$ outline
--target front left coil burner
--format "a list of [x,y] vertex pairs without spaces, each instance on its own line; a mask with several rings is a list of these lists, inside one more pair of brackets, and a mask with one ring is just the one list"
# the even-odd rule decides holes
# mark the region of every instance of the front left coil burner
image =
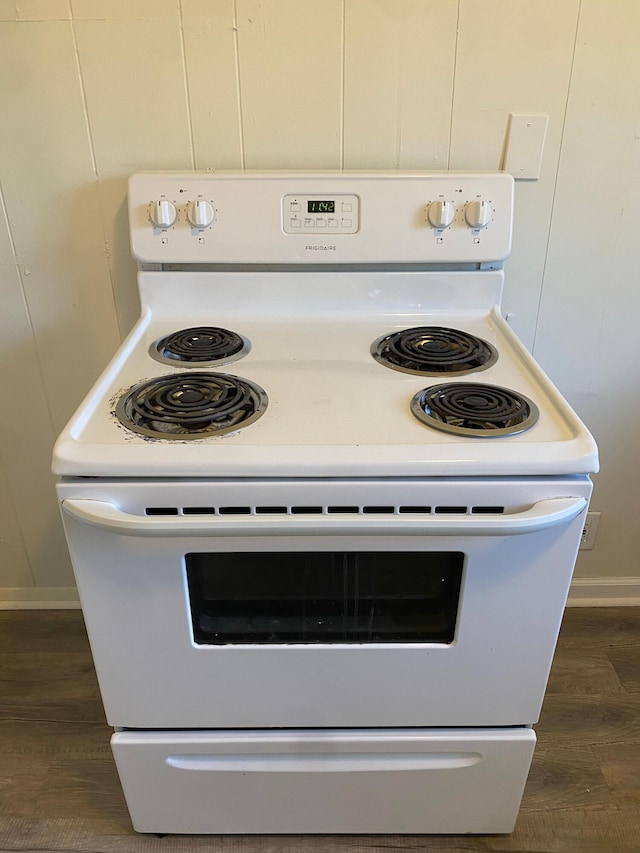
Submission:
[[519,434],[535,424],[540,412],[531,400],[511,390],[497,386],[474,383],[447,383],[426,388],[416,394],[411,401],[411,410],[420,421],[436,429],[457,435],[476,438],[505,436]]
[[238,333],[221,327],[202,326],[183,329],[172,333],[154,342],[149,351],[151,356],[157,361],[174,364],[177,362],[186,367],[193,365],[199,367],[209,364],[229,363],[240,359],[250,351],[251,345],[249,341]]
[[264,413],[269,402],[266,393],[261,387],[250,381],[223,373],[181,373],[159,377],[135,386],[120,398],[116,406],[116,416],[125,427],[138,434],[150,437],[181,440],[203,438],[228,433],[253,423]]

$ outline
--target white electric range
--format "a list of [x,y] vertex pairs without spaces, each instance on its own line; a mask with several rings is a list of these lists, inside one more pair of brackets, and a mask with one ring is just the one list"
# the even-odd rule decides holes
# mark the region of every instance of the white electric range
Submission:
[[513,180],[504,173],[212,173],[140,173],[130,181],[129,208],[133,253],[140,263],[141,318],[57,442],[54,458],[63,517],[108,720],[117,729],[111,742],[135,828],[140,831],[202,833],[416,833],[509,832],[515,821],[535,742],[532,726],[538,718],[597,464],[597,449],[588,431],[510,330],[500,313],[504,261],[512,244]]

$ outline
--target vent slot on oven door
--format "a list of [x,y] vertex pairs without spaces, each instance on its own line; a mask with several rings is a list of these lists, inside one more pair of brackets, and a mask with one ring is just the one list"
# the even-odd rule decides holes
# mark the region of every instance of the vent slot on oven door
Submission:
[[144,511],[146,516],[157,515],[249,515],[253,514],[260,515],[284,514],[299,515],[338,514],[453,514],[467,514],[470,510],[472,514],[504,514],[505,508],[501,506],[474,506],[470,508],[464,505],[448,506],[408,505],[395,506],[391,505],[373,505],[359,506],[355,505],[303,506],[246,506],[218,506],[150,507],[145,507]]
[[281,552],[243,553],[190,553],[185,556],[194,639],[197,644],[216,645],[234,644],[393,643],[417,642],[451,644],[454,638],[464,559],[462,552]]

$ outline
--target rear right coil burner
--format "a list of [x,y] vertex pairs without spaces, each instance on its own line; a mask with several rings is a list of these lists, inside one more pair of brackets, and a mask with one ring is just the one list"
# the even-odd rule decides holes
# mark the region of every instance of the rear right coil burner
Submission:
[[385,366],[398,371],[418,375],[459,375],[475,371],[485,370],[496,362],[498,355],[494,347],[482,339],[460,330],[444,327],[422,326],[400,330],[377,339],[371,346],[371,353],[374,359]]
[[528,429],[537,422],[539,415],[537,407],[530,399],[509,389],[491,385],[472,383],[447,383],[426,388],[417,393],[411,401],[411,410],[420,421],[436,429],[457,435],[478,438],[516,435]]
[[259,386],[245,379],[222,373],[198,373],[190,372],[163,376],[135,386],[119,400],[116,406],[116,415],[122,424],[133,432],[149,437],[178,440],[202,438],[224,434],[241,428],[257,420],[265,412],[268,402],[266,392]]

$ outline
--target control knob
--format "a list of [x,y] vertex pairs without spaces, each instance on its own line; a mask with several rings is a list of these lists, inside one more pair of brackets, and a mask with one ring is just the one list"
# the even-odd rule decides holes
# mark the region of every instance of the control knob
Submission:
[[149,216],[151,221],[155,227],[163,229],[168,229],[174,224],[177,214],[175,206],[172,202],[163,199],[152,203],[149,209]]
[[464,214],[468,227],[475,229],[480,229],[485,227],[490,221],[493,214],[493,210],[488,202],[479,199],[468,203],[465,208]]
[[213,206],[207,201],[199,199],[189,203],[187,207],[187,218],[189,222],[194,228],[203,229],[211,225],[215,216],[215,212]]
[[440,229],[448,227],[453,221],[455,213],[454,207],[450,202],[442,200],[430,202],[427,211],[427,217],[430,224],[433,228]]

